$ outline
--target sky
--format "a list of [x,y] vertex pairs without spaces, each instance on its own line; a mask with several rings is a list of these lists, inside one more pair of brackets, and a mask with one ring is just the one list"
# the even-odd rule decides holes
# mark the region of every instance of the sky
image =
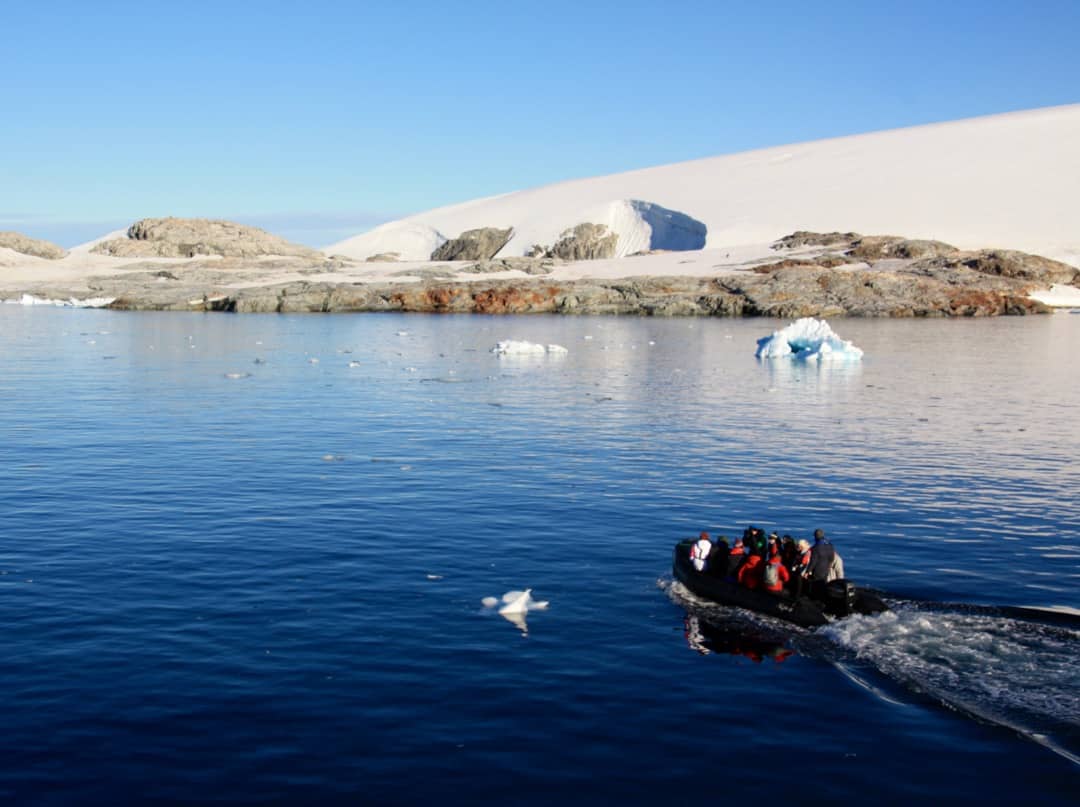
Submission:
[[586,2],[444,2],[409,0],[385,3],[277,0],[156,3],[14,0],[5,5],[0,37],[0,227],[71,246],[150,216],[199,216],[251,223],[302,243],[320,247],[396,218],[443,205],[565,180],[797,142],[1080,101],[1080,1],[903,2]]

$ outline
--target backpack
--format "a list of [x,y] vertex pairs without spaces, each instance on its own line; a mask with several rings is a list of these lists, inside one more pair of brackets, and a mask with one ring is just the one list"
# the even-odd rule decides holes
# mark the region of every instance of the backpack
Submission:
[[766,587],[775,587],[779,582],[779,575],[777,565],[771,562],[768,562],[763,573],[763,580]]

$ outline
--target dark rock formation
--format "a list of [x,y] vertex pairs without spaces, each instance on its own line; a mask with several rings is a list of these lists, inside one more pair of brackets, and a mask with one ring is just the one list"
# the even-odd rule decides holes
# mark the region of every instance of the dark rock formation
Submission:
[[828,247],[833,246],[840,246],[849,247],[861,238],[860,234],[852,232],[843,233],[839,232],[821,233],[806,231],[797,231],[776,241],[771,247],[776,250],[791,249],[812,246]]
[[845,254],[849,257],[868,262],[886,259],[916,259],[953,255],[960,251],[955,247],[940,241],[928,240],[913,240],[892,236],[867,236],[856,239]]
[[47,241],[31,238],[16,232],[6,231],[0,233],[0,248],[7,248],[19,253],[36,257],[53,260],[63,258],[68,254],[66,250],[59,246]]
[[563,232],[558,242],[544,253],[544,257],[571,261],[601,259],[614,257],[619,235],[609,231],[607,225],[592,223],[582,223]]
[[319,255],[316,250],[298,245],[254,227],[218,220],[170,218],[140,219],[128,229],[126,238],[102,242],[93,248],[94,253],[123,257],[145,258],[150,257],[191,258],[200,255],[216,255],[229,257],[289,256],[312,257]]
[[388,252],[384,253],[380,253],[370,256],[365,259],[365,262],[373,263],[394,262],[400,261],[400,253],[396,252]]
[[480,228],[463,232],[457,238],[446,241],[431,254],[431,261],[483,261],[492,259],[506,244],[512,236],[513,229]]
[[918,262],[912,267],[913,271],[930,271],[941,274],[954,270],[965,269],[978,274],[1029,281],[1045,286],[1053,284],[1065,284],[1080,285],[1080,271],[1069,265],[1043,257],[1010,250],[982,250],[974,252],[959,252]]

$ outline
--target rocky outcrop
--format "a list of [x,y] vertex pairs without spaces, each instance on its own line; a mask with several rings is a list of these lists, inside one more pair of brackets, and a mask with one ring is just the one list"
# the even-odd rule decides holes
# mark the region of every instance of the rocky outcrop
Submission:
[[[616,280],[552,280],[550,274],[558,262],[547,258],[507,258],[462,265],[440,264],[402,269],[399,277],[369,283],[375,273],[364,274],[360,263],[323,258],[264,258],[257,261],[233,257],[193,261],[167,268],[150,260],[127,265],[123,275],[97,277],[76,288],[37,283],[15,289],[0,288],[0,300],[27,293],[46,298],[114,298],[114,309],[312,312],[394,311],[477,313],[628,314],[652,316],[893,317],[956,317],[1043,313],[1050,309],[1028,296],[1055,283],[1080,286],[1080,270],[1042,257],[1012,251],[992,250],[946,253],[945,246],[930,246],[931,257],[904,260],[891,245],[872,266],[843,252],[803,253],[760,266],[703,277],[634,277]],[[356,272],[356,281],[341,281],[344,272]],[[905,239],[890,239],[888,245],[900,244]],[[629,261],[627,269],[642,265],[637,261]]]
[[771,247],[776,250],[809,247],[826,247],[841,246],[848,248],[862,237],[857,233],[851,232],[843,233],[839,232],[821,233],[809,231],[798,231],[778,239]]
[[52,260],[63,258],[68,254],[66,250],[59,246],[47,241],[31,238],[17,232],[0,232],[0,248],[6,248],[22,254]]
[[602,259],[614,257],[618,241],[618,234],[610,231],[606,225],[594,223],[581,223],[561,234],[558,242],[550,248],[534,245],[528,253],[529,257],[541,257],[572,261]]
[[906,260],[954,255],[959,251],[956,247],[939,241],[929,240],[914,240],[891,236],[866,236],[855,241],[846,253],[849,257],[868,262],[887,259],[902,259]]
[[957,252],[951,255],[937,257],[917,262],[911,270],[931,273],[941,276],[951,273],[955,283],[966,278],[962,270],[983,275],[1028,281],[1044,286],[1055,284],[1080,285],[1080,270],[1066,264],[1039,256],[1011,250],[982,250],[971,252]]
[[191,258],[199,255],[250,258],[264,256],[284,256],[313,257],[319,254],[316,250],[295,244],[258,228],[221,220],[170,218],[140,219],[128,229],[126,238],[108,240],[93,247],[95,253],[120,257],[143,258],[157,257],[172,258]]
[[838,252],[853,260],[871,262],[888,259],[908,260],[953,255],[960,251],[955,247],[940,241],[908,239],[898,236],[883,235],[866,236],[853,232],[842,232],[819,233],[808,231],[797,231],[778,240],[771,247],[776,250],[812,247],[821,247]]
[[499,229],[489,227],[465,231],[456,238],[448,240],[432,252],[431,261],[484,261],[492,259],[509,241],[513,232],[513,228]]
[[368,256],[364,262],[373,263],[400,262],[400,253],[396,252],[386,252]]

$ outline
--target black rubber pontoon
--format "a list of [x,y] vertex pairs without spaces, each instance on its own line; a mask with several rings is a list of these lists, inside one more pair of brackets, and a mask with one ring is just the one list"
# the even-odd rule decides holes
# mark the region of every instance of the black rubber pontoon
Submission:
[[725,605],[743,608],[783,619],[808,628],[826,624],[834,619],[854,614],[874,614],[888,610],[888,606],[873,592],[856,586],[848,580],[832,581],[826,585],[826,596],[821,599],[804,596],[796,600],[790,592],[775,593],[747,588],[719,577],[695,570],[689,557],[689,550],[693,540],[686,540],[675,546],[673,561],[673,576],[697,596]]

